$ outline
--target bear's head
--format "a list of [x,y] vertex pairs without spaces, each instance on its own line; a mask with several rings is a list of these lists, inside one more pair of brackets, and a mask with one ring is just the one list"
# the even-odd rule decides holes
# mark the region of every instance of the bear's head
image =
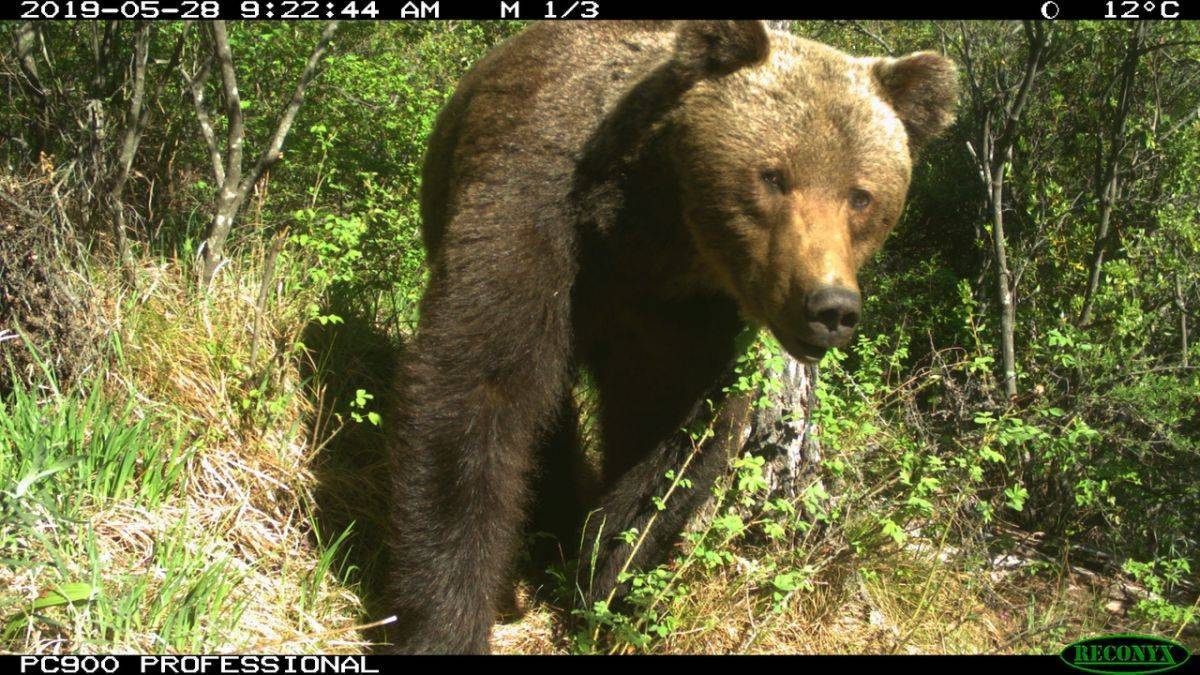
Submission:
[[862,311],[856,272],[876,252],[902,212],[916,152],[952,122],[957,95],[955,65],[938,54],[923,51],[900,58],[856,58],[821,44],[766,29],[760,22],[683,22],[676,35],[674,63],[693,83],[683,95],[671,123],[673,164],[680,183],[684,222],[708,276],[736,299],[746,317],[768,328],[796,358],[813,359],[849,340]]

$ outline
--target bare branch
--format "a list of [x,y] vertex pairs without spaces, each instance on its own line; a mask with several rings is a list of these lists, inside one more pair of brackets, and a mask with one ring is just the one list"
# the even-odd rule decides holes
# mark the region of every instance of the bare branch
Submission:
[[892,45],[885,40],[880,34],[871,30],[858,21],[850,20],[850,25],[857,31],[869,38],[883,49],[885,53],[889,56],[895,55],[895,50]]
[[1029,42],[1029,50],[1022,79],[1016,96],[1007,111],[1004,128],[994,146],[999,149],[1001,165],[1010,158],[1016,129],[1034,81],[1037,75],[1041,58],[1049,39],[1049,29],[1042,27],[1040,22],[1025,21],[1024,25]]
[[1139,56],[1153,52],[1162,49],[1178,46],[1200,46],[1200,41],[1188,40],[1183,41],[1172,41],[1160,43],[1143,48],[1138,51]]
[[194,75],[189,75],[181,64],[179,69],[185,80],[190,93],[199,126],[209,152],[214,177],[217,185],[223,185],[225,180],[224,160],[217,142],[213,125],[204,102],[204,88],[209,76],[214,58],[211,52]]
[[224,174],[216,200],[212,221],[204,243],[204,260],[200,273],[201,283],[207,286],[222,263],[224,245],[242,204],[269,167],[282,156],[282,147],[299,111],[307,87],[315,76],[317,69],[338,27],[338,21],[328,22],[302,71],[292,94],[280,115],[270,140],[250,171],[243,178],[242,165],[245,137],[240,97],[226,27],[224,21],[215,21],[212,25],[215,59],[221,74],[228,125]]
[[1079,325],[1090,321],[1096,293],[1099,289],[1102,268],[1108,244],[1111,237],[1111,215],[1120,190],[1120,179],[1118,171],[1121,154],[1127,143],[1125,132],[1133,97],[1132,89],[1139,59],[1144,52],[1139,48],[1147,32],[1147,23],[1137,23],[1131,30],[1121,74],[1121,88],[1108,132],[1108,152],[1102,169],[1103,173],[1098,187],[1100,208],[1083,305],[1078,320]]
[[225,178],[221,183],[222,194],[228,192],[230,199],[241,179],[244,142],[244,122],[239,91],[225,22],[218,20],[210,24],[214,43],[214,52],[221,78],[227,121]]
[[285,107],[268,146],[259,157],[255,165],[243,181],[239,189],[239,200],[244,200],[249,192],[269,167],[282,156],[282,147],[293,124],[304,97],[306,89],[316,74],[317,68],[336,32],[339,22],[333,21],[327,23],[302,72],[291,97]]

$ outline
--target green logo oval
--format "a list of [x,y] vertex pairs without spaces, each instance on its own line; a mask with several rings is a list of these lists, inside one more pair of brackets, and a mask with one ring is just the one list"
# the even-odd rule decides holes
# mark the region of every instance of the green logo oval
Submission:
[[1177,642],[1156,636],[1132,634],[1118,634],[1085,639],[1067,645],[1060,653],[1060,658],[1068,665],[1079,670],[1107,675],[1117,675],[1135,673],[1156,673],[1168,671],[1182,666],[1191,656],[1189,650]]

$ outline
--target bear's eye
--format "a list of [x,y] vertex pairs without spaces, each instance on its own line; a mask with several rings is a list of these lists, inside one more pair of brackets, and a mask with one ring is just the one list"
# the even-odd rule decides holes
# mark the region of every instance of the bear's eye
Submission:
[[773,190],[782,193],[786,191],[786,186],[785,179],[782,172],[776,169],[765,169],[760,174],[761,180],[769,186]]
[[850,193],[848,201],[851,208],[856,211],[861,211],[869,207],[872,201],[872,196],[867,191],[860,189],[853,189]]

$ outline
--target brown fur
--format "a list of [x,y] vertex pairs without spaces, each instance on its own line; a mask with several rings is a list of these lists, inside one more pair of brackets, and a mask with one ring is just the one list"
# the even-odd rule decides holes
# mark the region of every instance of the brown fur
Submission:
[[[423,230],[431,273],[412,355],[401,370],[394,470],[392,592],[399,621],[395,647],[404,652],[486,652],[490,628],[519,540],[532,480],[557,488],[559,500],[574,496],[548,466],[570,466],[579,446],[568,396],[577,368],[587,367],[599,388],[606,490],[587,522],[584,593],[602,599],[618,587],[618,572],[629,550],[615,535],[646,523],[654,511],[648,498],[662,492],[663,473],[681,466],[692,447],[680,430],[720,401],[739,332],[747,320],[770,327],[797,356],[816,357],[805,298],[824,283],[856,289],[855,272],[880,244],[899,216],[916,147],[949,122],[954,99],[949,62],[924,56],[911,67],[849,57],[828,47],[764,30],[759,22],[687,22],[545,23],[535,25],[490,53],[465,77],[441,115],[431,136],[422,189]],[[634,560],[634,568],[658,563],[727,461],[721,448],[706,449],[687,469],[694,486],[671,498]],[[581,523],[583,504],[561,506],[563,535]],[[847,200],[855,189],[872,193],[869,208],[852,209]],[[784,178],[779,190],[763,182],[768,168]]]

